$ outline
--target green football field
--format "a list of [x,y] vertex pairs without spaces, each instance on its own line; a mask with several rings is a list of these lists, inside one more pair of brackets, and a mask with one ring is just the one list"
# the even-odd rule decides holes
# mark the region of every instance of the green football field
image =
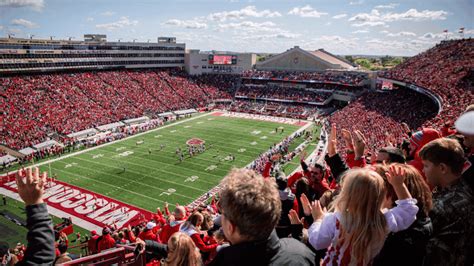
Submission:
[[[224,117],[209,115],[203,115],[176,123],[124,140],[120,141],[65,158],[60,159],[49,164],[44,164],[40,167],[42,171],[48,171],[57,175],[59,180],[72,184],[151,211],[155,211],[157,207],[161,207],[166,202],[186,205],[216,186],[232,167],[243,167],[254,160],[261,153],[267,151],[272,144],[277,143],[301,127],[286,124],[245,119]],[[198,138],[204,140],[208,149],[204,152],[190,158],[187,152],[186,142],[193,138]],[[177,148],[181,148],[185,153],[185,159],[181,163],[176,153]],[[277,127],[284,128],[284,133],[274,133]],[[228,159],[231,154],[235,156],[235,162]],[[161,150],[161,144],[166,146]]]

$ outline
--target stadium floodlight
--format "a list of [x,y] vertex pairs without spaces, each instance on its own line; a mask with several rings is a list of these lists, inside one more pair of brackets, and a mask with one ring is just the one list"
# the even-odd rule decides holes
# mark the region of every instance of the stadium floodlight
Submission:
[[136,43],[134,42],[138,39],[133,39],[133,43]]
[[32,38],[36,35],[33,34],[30,34],[30,39],[34,39]]
[[68,36],[68,40],[70,41],[75,38],[72,36]]
[[148,39],[147,42],[149,43],[151,40],[152,39]]
[[52,39],[56,36],[50,36],[50,40],[54,40]]
[[8,35],[9,40],[12,36],[16,36],[15,35],[14,33],[11,33],[9,34]]
[[123,39],[121,38],[119,38],[118,41],[119,42]]

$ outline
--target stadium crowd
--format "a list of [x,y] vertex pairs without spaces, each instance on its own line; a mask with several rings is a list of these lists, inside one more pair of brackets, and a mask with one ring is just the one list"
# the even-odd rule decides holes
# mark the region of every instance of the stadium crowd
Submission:
[[243,78],[266,79],[274,79],[294,81],[314,81],[324,83],[336,83],[346,85],[359,86],[362,81],[367,78],[367,74],[363,73],[355,72],[325,71],[326,72],[310,72],[276,71],[249,70],[243,72]]
[[287,100],[297,102],[317,102],[321,103],[328,99],[332,95],[332,91],[319,91],[299,89],[293,89],[284,87],[270,86],[242,86],[236,92],[235,96],[239,96],[246,97],[252,99],[256,98],[261,99],[272,99]]
[[298,105],[286,103],[272,102],[259,102],[243,100],[235,100],[229,105],[220,105],[219,108],[228,110],[234,112],[241,112],[253,114],[271,115],[272,116],[293,118],[296,119],[306,119],[313,116],[319,112],[318,108],[316,106],[306,105]]
[[153,117],[159,113],[167,111],[200,107],[205,106],[213,100],[213,95],[220,97],[215,86],[207,85],[201,87],[187,78],[181,70],[157,71],[145,70],[143,71],[119,71],[91,72],[64,74],[51,74],[24,76],[6,77],[0,78],[0,92],[1,126],[2,132],[0,142],[14,149],[20,149],[37,144],[47,139],[48,134],[55,133],[64,135],[97,126],[137,117],[147,114]]
[[402,81],[420,86],[431,91],[440,97],[442,101],[442,109],[441,114],[426,121],[423,126],[432,126],[436,128],[441,128],[445,123],[454,121],[463,111],[463,107],[472,103],[474,96],[474,63],[472,59],[474,55],[474,50],[473,39],[469,39],[442,41],[434,47],[407,60],[393,69],[378,75],[388,78]]
[[[115,228],[105,227],[100,235],[93,231],[87,241],[90,254],[99,253],[121,244],[135,244],[138,252],[145,255],[150,265],[201,265],[406,265],[471,265],[474,258],[472,253],[474,232],[472,221],[474,217],[473,193],[474,181],[474,129],[470,126],[474,121],[474,105],[470,105],[456,121],[456,134],[444,137],[433,128],[410,133],[406,140],[410,143],[407,157],[395,144],[386,142],[373,161],[363,157],[368,142],[362,131],[343,128],[333,122],[328,137],[328,147],[324,162],[305,163],[304,153],[301,158],[302,170],[288,177],[281,172],[279,165],[289,139],[280,147],[272,149],[264,168],[232,170],[221,182],[219,194],[209,202],[193,209],[178,205],[171,211],[166,203],[162,211],[158,208],[153,218],[133,227]],[[49,264],[71,261],[76,255],[67,253],[68,239],[60,234],[55,241],[51,222],[41,198],[48,173],[39,174],[38,169],[27,169],[17,172],[18,191],[26,206],[28,233],[28,243],[21,259],[4,249],[1,254],[6,262],[19,260],[18,265],[37,263]],[[348,156],[343,157],[337,143],[341,131]],[[417,159],[422,162],[421,170],[416,163]]]
[[[100,237],[93,231],[89,249],[93,253],[113,248],[118,244],[135,243],[138,253],[145,254],[149,263],[168,265],[472,265],[474,261],[474,222],[474,127],[474,110],[471,74],[465,67],[470,65],[473,52],[472,40],[444,42],[384,75],[414,83],[436,92],[443,100],[443,111],[438,115],[436,106],[424,97],[402,88],[387,93],[369,92],[331,117],[328,122],[327,155],[319,161],[307,164],[301,157],[301,170],[288,177],[279,171],[281,147],[276,147],[259,166],[256,170],[234,169],[221,181],[219,195],[207,204],[191,209],[177,205],[172,213],[166,204],[163,212],[158,208],[154,218],[135,227],[117,228],[104,228]],[[60,238],[55,242],[52,223],[42,199],[47,173],[40,174],[38,169],[28,169],[17,172],[18,191],[26,206],[28,234],[28,244],[22,258],[16,265],[41,264],[53,264],[67,256],[67,241]],[[19,260],[1,243],[0,255],[4,264]],[[240,102],[243,108],[266,109],[265,103]],[[188,86],[187,80],[175,79],[173,86]],[[190,103],[198,99],[202,92],[193,92],[189,99]],[[420,72],[410,68],[416,64],[427,72]],[[372,158],[364,157],[372,151]],[[438,66],[446,62],[446,68]]]
[[232,99],[235,93],[236,88],[239,83],[241,76],[239,75],[224,74],[220,75],[216,74],[204,74],[200,75],[194,76],[189,77],[203,89],[207,89],[209,96],[215,99]]
[[[367,92],[355,101],[333,114],[329,119],[330,123],[335,123],[344,128],[352,130],[360,130],[367,138],[369,148],[368,151],[373,151],[384,146],[385,142],[389,141],[396,144],[404,138],[409,130],[400,126],[402,123],[406,123],[410,129],[419,130],[424,122],[436,116],[437,112],[437,107],[428,97],[407,89],[401,88],[387,92]],[[416,111],[413,109],[416,105]],[[341,146],[343,142],[339,142]]]

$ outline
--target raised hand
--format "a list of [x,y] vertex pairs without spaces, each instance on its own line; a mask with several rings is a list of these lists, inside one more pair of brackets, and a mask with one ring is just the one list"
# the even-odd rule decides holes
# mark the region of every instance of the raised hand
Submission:
[[405,177],[405,171],[402,166],[398,165],[394,165],[392,164],[389,168],[388,172],[385,173],[389,183],[390,183],[395,191],[397,196],[399,200],[410,198],[411,198],[411,195],[406,186],[404,183]]
[[360,130],[356,130],[355,132],[354,130],[354,148],[355,158],[357,159],[361,158],[364,154],[366,144],[366,140],[364,135],[363,134]]
[[317,200],[313,202],[311,206],[311,213],[314,220],[314,221],[319,220],[320,220],[324,217],[325,211],[321,206],[319,200]]
[[346,144],[346,148],[351,149],[353,149],[353,143],[352,136],[351,132],[345,129],[342,129],[342,137],[344,140]]
[[289,219],[292,225],[293,224],[303,224],[304,218],[300,219],[296,211],[292,209],[291,209],[288,215]]
[[337,154],[337,128],[336,124],[332,124],[328,142],[328,156],[331,157],[332,157]]
[[399,186],[403,184],[404,183],[405,175],[405,170],[400,166],[395,165],[391,165],[388,172],[386,172],[386,175],[389,183],[393,186]]
[[307,197],[303,192],[300,198],[302,204],[303,210],[305,215],[308,216],[311,214],[311,205]]
[[47,173],[45,172],[40,176],[39,168],[35,167],[34,169],[30,168],[26,169],[27,170],[21,169],[16,173],[16,181],[19,195],[25,203],[26,206],[40,204],[44,202],[42,198],[44,191],[44,186],[47,181]]

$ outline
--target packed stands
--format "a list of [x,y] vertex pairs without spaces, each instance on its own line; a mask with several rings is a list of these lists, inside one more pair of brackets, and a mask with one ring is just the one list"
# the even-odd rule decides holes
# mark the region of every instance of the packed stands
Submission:
[[19,149],[39,143],[47,139],[48,134],[58,133],[64,135],[93,127],[148,114],[152,116],[162,112],[181,109],[202,107],[212,101],[208,94],[220,94],[215,92],[216,87],[203,89],[197,84],[186,78],[186,74],[180,70],[160,71],[117,71],[56,74],[6,77],[0,79],[2,130],[1,142],[14,149]]
[[[397,140],[401,140],[406,134],[400,124],[405,121],[413,130],[420,128],[425,121],[435,116],[437,111],[436,105],[427,97],[418,93],[408,89],[401,88],[396,90],[388,92],[368,92],[355,101],[331,116],[329,121],[336,124],[341,128],[345,128],[351,130],[359,130],[367,137],[369,149],[373,151],[383,146],[389,136],[393,137]],[[343,140],[337,144],[343,145]]]
[[195,82],[213,99],[232,99],[235,93],[235,91],[240,81],[241,77],[240,75],[224,74],[204,74],[196,76],[189,77]]
[[241,112],[253,114],[258,114],[292,118],[297,119],[307,119],[313,116],[318,113],[319,109],[315,106],[299,104],[299,105],[285,103],[271,102],[260,102],[241,100],[236,100],[229,106],[220,106],[221,109],[225,109],[234,112]]
[[309,81],[323,83],[332,83],[345,85],[352,86],[359,86],[361,82],[367,78],[367,73],[353,72],[327,71],[325,72],[299,72],[277,71],[264,71],[251,70],[243,72],[243,78],[262,79],[278,80],[297,81]]
[[474,56],[474,39],[464,39],[458,40],[443,41],[432,48],[418,55],[413,57],[389,71],[380,74],[380,76],[387,78],[401,81],[411,83],[431,91],[441,97],[442,101],[443,109],[440,115],[432,118],[424,122],[424,126],[433,126],[439,128],[446,122],[453,121],[456,119],[466,106],[472,103],[474,98],[474,62],[472,59]]
[[281,87],[273,86],[243,86],[236,92],[236,96],[246,97],[252,99],[256,98],[261,99],[267,99],[286,100],[294,102],[317,102],[321,103],[325,101],[332,95],[332,91],[320,91],[301,89],[297,89]]

